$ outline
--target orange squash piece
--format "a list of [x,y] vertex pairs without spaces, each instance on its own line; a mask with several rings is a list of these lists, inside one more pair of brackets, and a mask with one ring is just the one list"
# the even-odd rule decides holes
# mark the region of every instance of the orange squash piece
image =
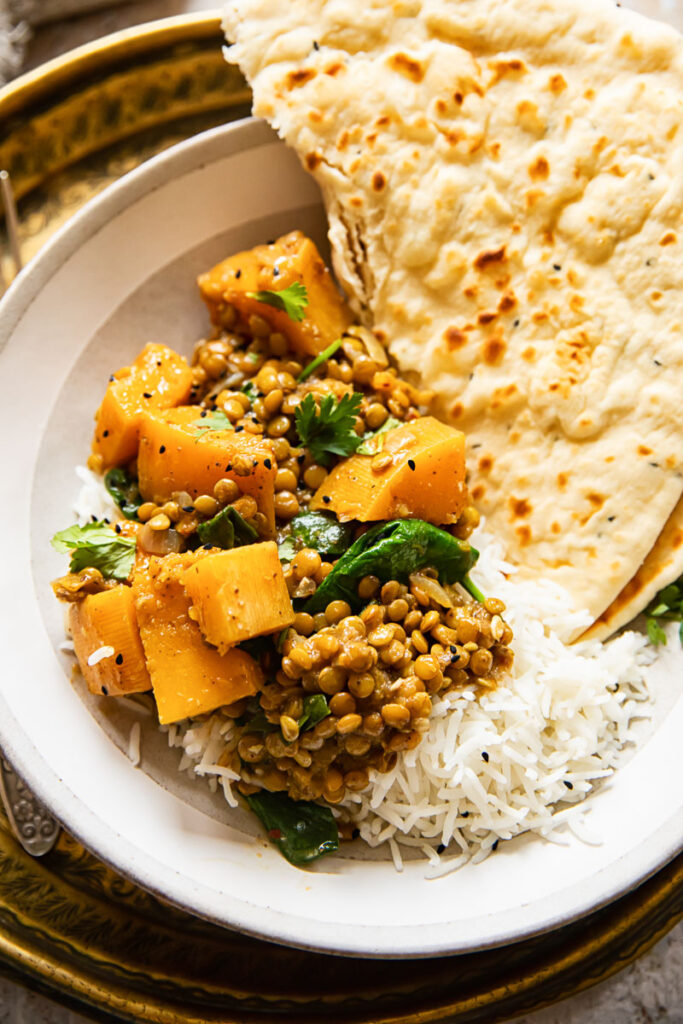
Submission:
[[380,472],[372,468],[373,456],[356,454],[340,462],[330,473],[314,496],[310,506],[314,510],[325,509],[334,512],[341,521],[357,519],[362,522],[407,517],[420,518],[437,525],[456,523],[465,502],[465,434],[431,417],[421,417],[386,432],[381,452],[392,456],[392,462]]
[[138,484],[141,495],[148,500],[165,501],[176,491],[186,491],[195,497],[201,494],[212,494],[215,484],[222,478],[235,480],[243,494],[253,497],[274,530],[274,486],[276,467],[271,442],[248,433],[229,430],[207,430],[201,427],[201,408],[197,406],[181,406],[174,409],[145,413],[142,417],[138,458]]
[[93,455],[101,457],[103,469],[122,464],[134,458],[137,452],[140,421],[144,411],[151,409],[164,409],[187,401],[192,383],[192,371],[184,358],[164,345],[149,343],[132,364],[117,371],[111,379],[103,400],[96,414],[96,426],[92,446]]
[[[89,690],[96,695],[117,696],[151,690],[152,684],[147,670],[136,618],[133,589],[129,585],[121,584],[110,589],[87,596],[84,600],[69,606],[69,626],[79,664]],[[111,652],[90,666],[87,659],[104,647],[112,648]]]
[[135,571],[133,587],[138,624],[161,724],[168,724],[208,712],[256,693],[263,686],[263,677],[260,667],[246,652],[234,648],[223,655],[206,643],[197,623],[191,616],[190,602],[183,585],[183,578],[187,570],[208,553],[200,551],[151,559],[146,568]]
[[[231,327],[233,323],[226,320],[226,312],[233,318],[232,307],[236,309],[245,323],[253,313],[266,319],[273,329],[285,335],[294,349],[302,355],[315,356],[339,337],[352,322],[352,317],[314,243],[299,231],[293,231],[270,244],[261,245],[230,257],[199,277],[198,282],[202,297],[208,305],[212,322],[217,325]],[[265,290],[280,291],[296,282],[302,283],[307,291],[308,303],[303,321],[295,322],[283,311],[249,297],[247,293]]]
[[209,554],[195,562],[185,573],[184,582],[201,630],[208,641],[223,652],[246,639],[281,630],[294,622],[294,613],[278,555],[277,546],[274,542],[264,542]]

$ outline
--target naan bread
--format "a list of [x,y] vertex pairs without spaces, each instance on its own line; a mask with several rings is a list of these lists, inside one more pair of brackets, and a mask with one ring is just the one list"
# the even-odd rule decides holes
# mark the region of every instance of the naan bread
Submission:
[[604,640],[643,610],[662,588],[675,581],[683,574],[683,499],[680,499],[655,544],[634,576],[588,630],[580,638]]
[[230,60],[238,62],[254,90],[254,112],[270,120],[322,186],[336,273],[360,316],[385,339],[404,372],[412,371],[437,392],[441,412],[468,434],[471,494],[523,574],[556,580],[596,619],[623,589],[647,557],[683,492],[683,40],[674,30],[597,0],[232,0],[225,18]]

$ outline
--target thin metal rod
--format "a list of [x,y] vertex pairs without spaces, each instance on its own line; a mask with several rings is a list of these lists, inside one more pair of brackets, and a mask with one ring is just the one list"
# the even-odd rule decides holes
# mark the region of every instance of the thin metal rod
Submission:
[[0,188],[5,214],[11,257],[14,263],[15,273],[19,273],[23,266],[19,241],[19,225],[16,205],[8,171],[0,170]]

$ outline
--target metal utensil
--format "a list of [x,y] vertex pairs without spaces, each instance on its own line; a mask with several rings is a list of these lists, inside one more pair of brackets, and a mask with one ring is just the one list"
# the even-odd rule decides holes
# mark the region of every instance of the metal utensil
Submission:
[[[0,757],[0,792],[8,819],[14,833],[25,850],[33,856],[40,857],[53,848],[61,828],[48,810],[40,803],[4,758]],[[23,267],[20,248],[17,211],[9,175],[5,170],[0,170],[0,191],[9,241],[9,247],[15,277]],[[0,294],[4,289],[5,283],[0,272]]]
[[34,857],[41,857],[53,848],[59,836],[60,826],[51,814],[38,800],[5,759],[0,757],[0,793],[9,822],[16,837],[27,852]]

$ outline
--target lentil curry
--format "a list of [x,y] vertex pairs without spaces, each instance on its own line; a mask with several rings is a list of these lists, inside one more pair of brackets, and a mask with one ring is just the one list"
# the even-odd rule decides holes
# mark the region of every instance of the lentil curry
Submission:
[[233,722],[219,762],[238,778],[237,786],[288,859],[300,864],[334,848],[354,830],[337,808],[348,793],[362,791],[395,765],[398,752],[415,748],[427,731],[434,695],[470,684],[489,691],[512,665],[511,635],[501,600],[480,594],[467,574],[478,556],[467,540],[480,519],[465,486],[464,436],[429,416],[431,396],[399,376],[376,336],[353,321],[311,240],[296,231],[279,240],[233,256],[198,281],[211,315],[212,331],[196,344],[191,363],[162,345],[148,345],[133,363],[113,374],[98,413],[89,468],[102,475],[122,517],[68,528],[52,540],[57,549],[71,553],[70,573],[53,583],[56,596],[69,604],[69,623],[81,671],[91,692],[108,697],[152,691],[162,725],[220,710]]

